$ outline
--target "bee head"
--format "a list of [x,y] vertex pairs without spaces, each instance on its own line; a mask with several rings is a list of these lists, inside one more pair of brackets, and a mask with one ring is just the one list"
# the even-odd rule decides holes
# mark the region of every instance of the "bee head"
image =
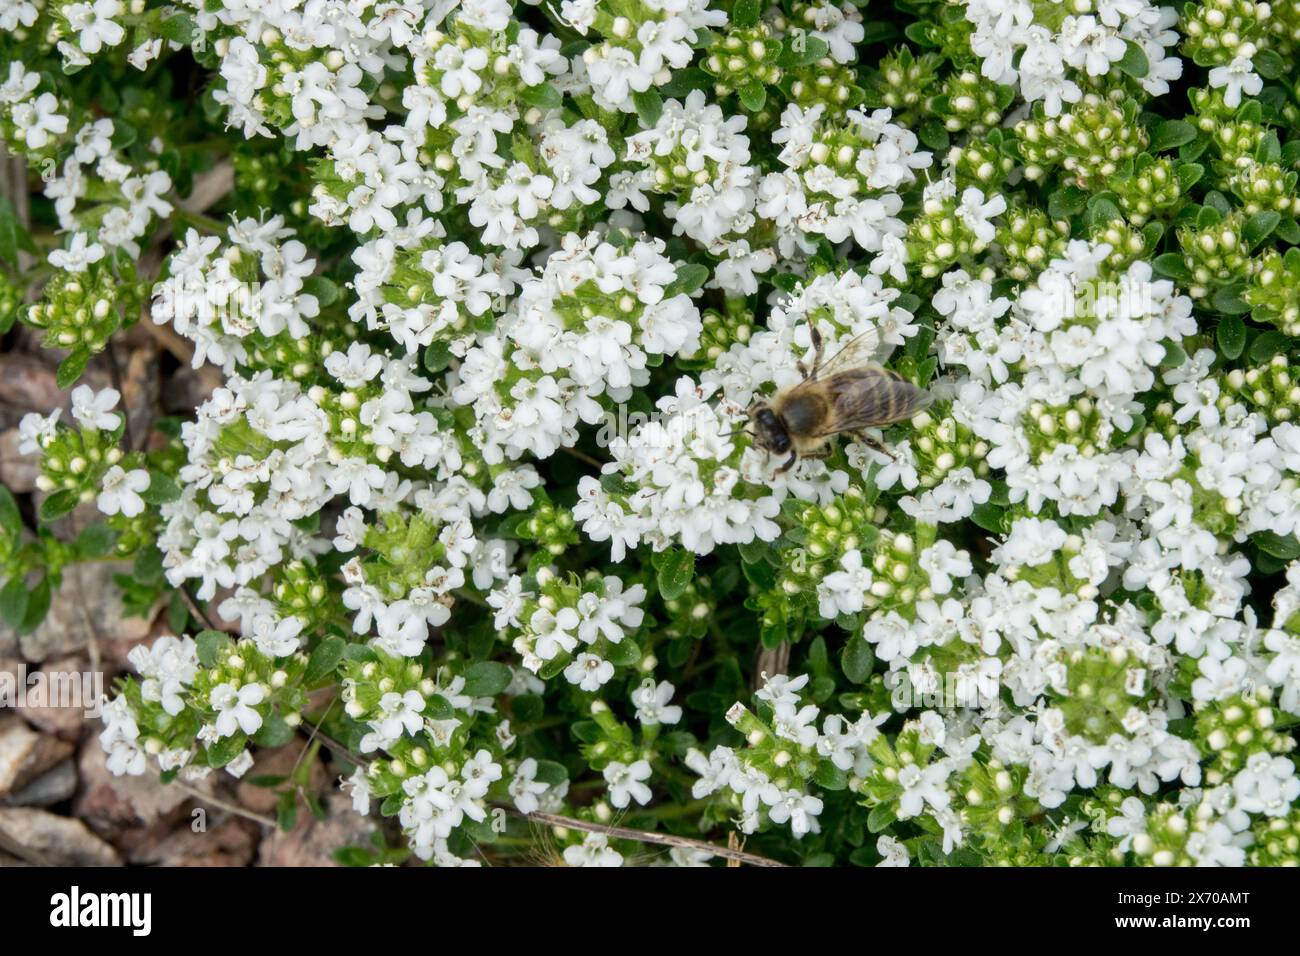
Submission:
[[756,427],[754,442],[757,447],[779,455],[790,451],[791,441],[787,428],[779,416],[767,404],[757,404],[749,412]]

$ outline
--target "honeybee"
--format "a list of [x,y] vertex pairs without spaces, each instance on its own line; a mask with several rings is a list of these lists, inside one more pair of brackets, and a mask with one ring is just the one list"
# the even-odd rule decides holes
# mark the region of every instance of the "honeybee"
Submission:
[[891,424],[911,417],[930,402],[930,395],[898,374],[871,361],[875,349],[868,335],[858,335],[827,361],[822,362],[823,338],[815,326],[809,325],[815,354],[811,370],[801,361],[798,368],[804,379],[799,384],[780,390],[770,401],[757,401],[747,410],[754,428],[753,444],[773,455],[790,455],[775,473],[787,472],[800,458],[825,458],[831,451],[830,438],[843,432],[892,458],[894,454],[881,442],[861,430]]

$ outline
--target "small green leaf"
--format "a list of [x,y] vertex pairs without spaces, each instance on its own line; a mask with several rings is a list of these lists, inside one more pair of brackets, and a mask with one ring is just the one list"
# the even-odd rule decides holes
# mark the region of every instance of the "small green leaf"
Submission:
[[67,489],[51,493],[42,503],[39,510],[39,515],[42,521],[48,523],[58,520],[70,513],[77,505],[79,501],[79,496],[75,491]]
[[1067,219],[1083,211],[1086,206],[1089,195],[1086,191],[1074,186],[1064,186],[1051,194],[1048,199],[1048,213],[1054,219]]
[[1256,72],[1264,78],[1272,80],[1277,79],[1283,75],[1287,68],[1287,62],[1275,50],[1264,50],[1255,52],[1251,64]]
[[568,779],[568,773],[563,765],[554,761],[538,758],[535,779],[550,786],[560,785]]
[[164,39],[187,45],[191,43],[195,33],[195,23],[187,13],[178,13],[161,21],[159,32]]
[[1300,557],[1300,540],[1294,535],[1283,536],[1270,531],[1263,531],[1252,534],[1251,539],[1263,552],[1285,561],[1290,561]]
[[56,384],[59,389],[64,390],[71,388],[83,374],[91,356],[90,350],[80,348],[73,351],[59,363],[56,373]]
[[1243,235],[1248,244],[1253,248],[1259,245],[1271,234],[1281,221],[1281,217],[1278,212],[1270,210],[1260,212],[1251,217],[1245,224],[1243,230]]
[[1188,281],[1192,278],[1192,274],[1183,256],[1177,253],[1165,253],[1156,257],[1153,263],[1154,272],[1162,277],[1184,282]]
[[638,117],[643,127],[649,129],[654,128],[662,114],[663,106],[662,99],[658,91],[652,88],[644,92],[633,94],[633,100]]
[[74,543],[74,548],[79,558],[90,559],[104,557],[110,552],[117,537],[116,533],[103,522],[95,522],[85,527],[80,533]]
[[766,88],[761,82],[755,81],[747,84],[738,91],[740,102],[748,112],[757,112],[763,109],[767,98]]
[[464,694],[473,697],[490,697],[500,693],[510,684],[512,677],[511,669],[504,664],[492,661],[483,661],[471,665],[465,672]]
[[564,101],[562,95],[549,81],[544,83],[525,88],[521,95],[521,99],[528,105],[545,110],[558,109]]
[[329,635],[320,642],[310,656],[303,678],[304,685],[310,688],[320,686],[328,682],[334,677],[338,665],[342,660],[347,641],[336,635]]
[[1195,139],[1197,135],[1197,130],[1192,124],[1182,120],[1165,120],[1155,125],[1150,137],[1149,152],[1154,153],[1177,148]]
[[662,597],[666,600],[672,600],[682,595],[689,586],[694,575],[695,554],[682,548],[672,548],[655,556],[655,565],[657,573],[657,582]]
[[827,790],[838,791],[846,789],[848,785],[848,773],[835,766],[830,760],[823,760],[818,762],[814,777],[814,781],[820,786]]
[[224,632],[213,630],[204,630],[195,637],[199,662],[206,668],[214,668],[218,663],[220,651],[231,642],[230,636]]
[[730,19],[734,26],[741,29],[747,29],[756,25],[759,21],[761,13],[761,5],[760,0],[737,0],[733,5]]
[[153,471],[149,472],[150,484],[140,496],[147,504],[160,505],[179,499],[181,492],[175,481],[161,472]]
[[295,731],[278,712],[272,711],[263,721],[262,725],[253,736],[254,742],[259,746],[269,748],[281,747],[293,739]]
[[[1250,307],[1242,298],[1243,284],[1239,282],[1221,288],[1215,293],[1212,299],[1213,308],[1226,316],[1237,317],[1250,311]],[[1244,349],[1244,325],[1241,345]],[[1237,356],[1229,355],[1229,359]],[[1237,354],[1241,354],[1239,348]]]
[[20,510],[14,497],[6,486],[0,484],[0,528],[8,539],[16,544],[21,535],[22,527],[22,520]]
[[13,629],[21,625],[26,614],[30,596],[23,575],[16,575],[7,582],[3,589],[0,589],[0,618]]
[[1148,73],[1150,68],[1148,59],[1141,46],[1131,40],[1126,40],[1126,52],[1118,64],[1119,69],[1124,73],[1136,79],[1144,78]]
[[312,276],[303,281],[303,292],[316,298],[320,307],[327,307],[338,301],[340,294],[340,289],[334,281],[324,276]]
[[214,769],[223,768],[242,753],[245,748],[248,739],[244,733],[237,731],[234,735],[218,740],[207,748],[206,754],[208,765]]
[[1292,340],[1281,332],[1274,330],[1269,330],[1256,337],[1250,344],[1249,354],[1251,362],[1257,364],[1263,364],[1277,355],[1289,350],[1292,344]]
[[872,809],[868,816],[867,827],[871,833],[880,833],[891,825],[896,819],[893,809],[885,803]]
[[841,656],[841,667],[846,677],[853,683],[861,684],[866,682],[873,670],[875,661],[874,652],[870,644],[859,634],[854,634],[846,643]]
[[664,290],[664,300],[670,299],[680,294],[693,295],[698,291],[709,278],[710,272],[707,266],[695,263],[686,263],[678,267],[676,279]]
[[42,577],[39,583],[30,592],[25,613],[21,624],[17,629],[20,634],[30,633],[36,629],[44,619],[51,605],[52,591],[49,575]]
[[1229,315],[1220,321],[1216,331],[1216,337],[1221,353],[1230,360],[1234,360],[1240,356],[1245,348],[1247,333],[1245,323],[1239,315]]

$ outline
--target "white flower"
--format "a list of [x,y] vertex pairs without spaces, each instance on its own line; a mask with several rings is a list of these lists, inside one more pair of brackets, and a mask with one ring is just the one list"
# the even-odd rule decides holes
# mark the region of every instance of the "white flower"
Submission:
[[578,867],[617,867],[623,864],[623,856],[608,846],[608,839],[605,835],[597,833],[588,833],[582,843],[567,847],[563,852],[563,858],[567,866]]
[[229,737],[240,731],[250,735],[254,733],[262,726],[263,718],[254,708],[266,699],[266,689],[263,685],[255,683],[236,688],[234,684],[222,683],[213,688],[209,696],[209,703],[217,712],[215,727],[219,737]]
[[95,263],[104,257],[105,253],[104,247],[97,242],[90,242],[89,236],[84,232],[76,232],[67,249],[54,249],[48,256],[50,264],[65,271],[76,273],[84,271],[88,265]]
[[96,393],[88,385],[80,385],[72,391],[72,413],[77,422],[84,428],[106,431],[112,431],[118,426],[120,419],[118,415],[112,412],[120,398],[120,393],[112,388],[107,388]]
[[564,676],[571,683],[576,685],[583,691],[594,692],[606,683],[614,676],[615,668],[611,663],[592,653],[584,652],[577,655],[564,670]]
[[1261,92],[1263,83],[1262,78],[1254,72],[1251,58],[1238,54],[1229,64],[1211,69],[1209,75],[1209,82],[1212,88],[1224,88],[1224,103],[1230,108],[1235,108],[1240,105],[1243,93],[1248,96],[1256,96]]
[[112,465],[104,475],[100,492],[96,500],[97,507],[103,513],[110,516],[120,513],[126,518],[133,518],[144,512],[145,503],[141,495],[151,484],[149,473],[143,469],[135,469],[128,473],[117,465]]
[[626,808],[632,800],[642,805],[648,803],[652,795],[651,789],[643,782],[650,779],[653,772],[648,760],[640,759],[629,765],[616,761],[610,762],[602,772],[608,786],[610,802],[615,808]]
[[672,725],[679,722],[683,714],[682,707],[670,704],[675,690],[674,686],[668,681],[663,681],[656,684],[653,678],[646,678],[630,695],[638,719],[644,726],[665,725]]

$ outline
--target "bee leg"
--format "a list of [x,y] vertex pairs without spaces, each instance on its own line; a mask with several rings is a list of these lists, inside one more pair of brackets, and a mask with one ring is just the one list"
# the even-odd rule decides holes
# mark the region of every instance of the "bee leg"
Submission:
[[872,449],[881,453],[887,456],[892,460],[897,461],[897,456],[884,443],[873,437],[862,432],[851,432],[850,434],[858,441]]
[[833,450],[831,443],[828,442],[815,449],[803,452],[802,457],[810,459],[824,459],[829,457]]
[[776,471],[775,474],[779,475],[787,472],[794,466],[797,461],[799,456],[796,452],[792,452],[788,460],[781,465]]
[[805,378],[815,378],[822,365],[824,341],[822,335],[817,327],[815,323],[810,323],[809,327],[811,340],[814,348],[814,357],[812,370],[810,375],[805,374]]

